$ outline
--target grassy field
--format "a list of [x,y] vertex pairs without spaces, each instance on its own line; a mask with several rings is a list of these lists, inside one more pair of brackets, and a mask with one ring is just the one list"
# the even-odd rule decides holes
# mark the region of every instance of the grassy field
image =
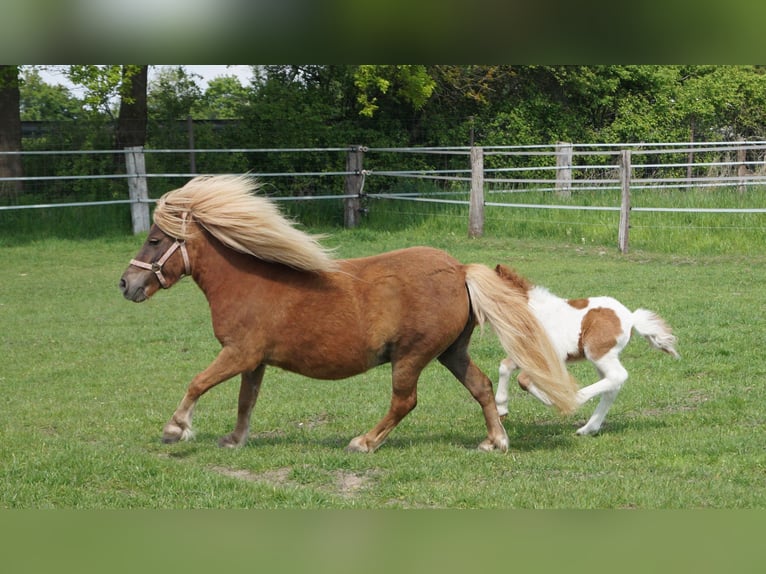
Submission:
[[[345,453],[348,440],[373,426],[389,406],[390,370],[387,365],[346,381],[316,381],[273,369],[268,370],[246,447],[234,451],[217,448],[216,439],[233,428],[238,382],[226,382],[202,397],[195,415],[196,440],[171,446],[160,443],[161,428],[174,410],[192,376],[207,365],[218,351],[203,296],[190,279],[138,306],[123,300],[115,284],[143,238],[123,237],[78,241],[49,239],[2,247],[0,271],[0,392],[0,508],[149,509],[256,508],[464,508],[639,509],[766,508],[766,439],[766,361],[762,352],[766,254],[700,254],[632,250],[627,257],[589,241],[519,240],[496,232],[476,241],[465,239],[465,230],[436,230],[426,221],[397,231],[333,231],[327,241],[343,257],[363,256],[413,244],[428,244],[447,250],[464,262],[510,263],[531,279],[564,296],[612,294],[632,308],[643,305],[660,313],[677,332],[682,360],[674,361],[636,338],[622,355],[630,377],[597,437],[577,437],[573,431],[591,414],[592,403],[573,416],[563,418],[519,391],[512,394],[511,413],[504,423],[512,443],[508,454],[485,454],[474,449],[486,435],[481,412],[464,388],[439,365],[429,367],[420,380],[418,405],[377,452],[367,455]],[[472,355],[493,380],[502,352],[492,333],[475,334]],[[581,384],[594,382],[594,372],[585,364],[573,369]]]

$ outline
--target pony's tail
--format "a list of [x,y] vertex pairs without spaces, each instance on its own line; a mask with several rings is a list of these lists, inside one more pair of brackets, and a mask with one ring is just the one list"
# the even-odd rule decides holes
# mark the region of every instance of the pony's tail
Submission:
[[677,339],[672,333],[671,329],[660,316],[653,312],[646,309],[640,308],[633,312],[633,327],[637,333],[644,337],[652,347],[669,354],[678,360],[680,356],[675,347]]
[[553,404],[564,414],[572,413],[577,407],[576,393],[578,386],[555,351],[543,328],[529,310],[526,299],[522,293],[508,287],[500,276],[487,267],[477,264],[466,265],[466,282],[473,312],[479,325],[483,326],[487,321],[492,327],[509,357],[533,380],[536,386],[548,396]]

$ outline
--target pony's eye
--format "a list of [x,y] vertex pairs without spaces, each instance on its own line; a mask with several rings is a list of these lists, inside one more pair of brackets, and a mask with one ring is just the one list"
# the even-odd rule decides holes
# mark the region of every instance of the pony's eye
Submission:
[[149,237],[148,242],[150,245],[157,245],[160,243],[160,239],[156,238],[150,238]]

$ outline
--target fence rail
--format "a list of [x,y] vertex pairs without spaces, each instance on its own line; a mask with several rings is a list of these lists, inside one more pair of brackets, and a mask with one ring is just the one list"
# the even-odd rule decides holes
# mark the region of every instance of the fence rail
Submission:
[[[48,173],[0,178],[0,211],[100,205],[130,204],[134,233],[145,231],[149,224],[149,205],[154,201],[148,192],[151,180],[187,179],[196,176],[196,159],[205,154],[240,154],[254,157],[269,154],[293,154],[300,159],[309,154],[328,154],[341,157],[327,163],[328,167],[345,161],[345,169],[318,169],[303,171],[247,171],[263,180],[282,178],[338,178],[337,193],[291,195],[274,198],[281,201],[340,199],[344,200],[344,223],[350,227],[360,224],[361,198],[467,205],[469,209],[469,234],[476,237],[483,233],[484,206],[516,209],[543,209],[621,211],[619,242],[621,250],[627,251],[630,213],[640,211],[702,213],[766,213],[766,208],[631,207],[630,192],[648,189],[733,188],[743,194],[751,186],[766,186],[766,141],[620,144],[576,144],[561,142],[555,145],[470,147],[466,146],[409,148],[350,146],[324,148],[148,149],[4,152],[0,155],[21,155],[28,158],[57,155],[71,157],[124,157],[125,173],[72,173],[56,175]],[[6,192],[4,186],[37,183],[86,181],[91,180],[126,181],[124,198],[86,199],[82,201],[25,201],[25,192]],[[620,189],[621,205],[571,205],[564,200],[579,192]],[[146,170],[146,159],[175,153],[190,158],[190,169],[170,172]],[[551,204],[487,201],[487,195],[522,194],[528,192],[550,192],[563,201]],[[441,189],[428,195],[396,192],[396,179],[432,180]],[[405,167],[412,157],[419,154],[427,158],[415,167]],[[451,193],[471,194],[467,200],[449,199]],[[376,182],[378,189],[365,192],[364,187],[367,180]],[[403,166],[400,170],[390,168],[398,163]]]

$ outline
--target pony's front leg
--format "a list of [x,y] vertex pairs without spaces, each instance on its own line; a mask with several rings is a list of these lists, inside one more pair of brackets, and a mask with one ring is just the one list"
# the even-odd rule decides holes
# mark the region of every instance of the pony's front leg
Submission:
[[498,415],[503,418],[508,415],[509,389],[509,382],[511,375],[516,368],[515,364],[509,357],[502,360],[498,370],[499,374],[497,390],[495,395],[495,399]]
[[255,370],[242,373],[238,404],[238,411],[237,422],[234,430],[229,434],[222,437],[219,441],[220,447],[236,447],[244,445],[247,439],[249,433],[250,421],[251,415],[256,403],[265,371],[265,365],[262,365]]
[[169,421],[163,428],[163,443],[172,443],[193,438],[194,434],[192,430],[192,418],[193,410],[200,396],[216,385],[245,370],[240,364],[236,353],[225,347],[210,365],[193,379],[185,395]]

